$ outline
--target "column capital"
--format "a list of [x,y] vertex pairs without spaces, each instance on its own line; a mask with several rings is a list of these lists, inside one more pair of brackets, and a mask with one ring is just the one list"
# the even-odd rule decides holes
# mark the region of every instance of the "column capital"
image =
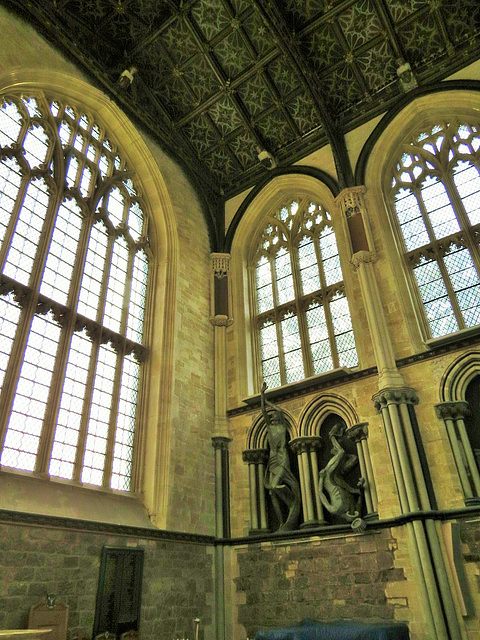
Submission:
[[228,450],[229,446],[229,445],[232,440],[231,438],[224,436],[213,436],[211,439],[213,448],[217,450],[217,449],[224,450]]
[[363,422],[352,426],[346,430],[345,434],[355,443],[359,442],[368,438],[368,422]]
[[364,251],[359,251],[355,253],[352,257],[350,261],[355,271],[357,271],[363,265],[376,263],[378,259],[378,255],[371,251],[362,250]]
[[385,407],[390,404],[410,404],[414,405],[418,404],[418,395],[414,389],[406,387],[400,387],[398,388],[393,387],[389,388],[386,388],[375,394],[372,398],[375,408],[380,412]]
[[361,186],[348,187],[342,190],[335,199],[335,201],[339,206],[343,214],[348,218],[358,214],[363,214],[365,211],[365,202],[364,200],[365,188],[362,184]]
[[268,458],[268,449],[249,449],[242,452],[242,459],[245,463],[252,464],[258,464],[265,463]]
[[230,255],[231,254],[227,253],[214,252],[210,254],[212,267],[215,277],[219,279],[223,278],[227,276],[230,268]]
[[320,436],[301,436],[290,441],[289,444],[290,447],[297,455],[304,452],[310,453],[309,452],[319,448],[322,440]]
[[451,402],[445,402],[434,405],[437,417],[444,420],[449,419],[455,420],[456,419],[463,418],[470,413],[469,404],[465,401],[455,401]]
[[210,323],[215,327],[228,327],[232,325],[233,323],[233,318],[229,318],[227,315],[223,315],[219,314],[214,316],[210,318]]

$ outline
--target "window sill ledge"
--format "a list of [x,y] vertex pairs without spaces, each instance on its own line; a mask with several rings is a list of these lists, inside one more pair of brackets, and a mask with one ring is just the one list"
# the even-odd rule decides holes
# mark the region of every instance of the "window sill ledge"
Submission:
[[[322,383],[326,383],[343,378],[347,378],[353,374],[359,372],[358,368],[351,369],[344,367],[340,367],[333,370],[317,375],[306,378],[300,381],[288,384],[268,390],[267,389],[266,395],[270,401],[292,395],[300,394],[311,387]],[[244,403],[251,407],[260,405],[261,394],[256,394],[243,399]]]
[[480,325],[476,325],[476,326],[460,330],[454,333],[449,334],[438,338],[434,338],[424,341],[428,349],[434,350],[438,348],[478,336],[480,336]]

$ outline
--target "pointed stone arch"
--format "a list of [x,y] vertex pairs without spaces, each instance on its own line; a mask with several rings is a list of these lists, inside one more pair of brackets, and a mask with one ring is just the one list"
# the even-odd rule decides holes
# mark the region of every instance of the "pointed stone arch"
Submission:
[[480,375],[480,351],[473,351],[462,355],[453,361],[447,369],[442,377],[440,384],[440,402],[456,402],[465,400],[465,393],[468,385],[474,377]]
[[337,415],[345,421],[347,428],[353,427],[359,422],[357,414],[351,403],[340,395],[334,394],[324,394],[312,400],[303,410],[299,420],[299,432],[300,436],[319,436],[321,425],[327,417],[332,414]]

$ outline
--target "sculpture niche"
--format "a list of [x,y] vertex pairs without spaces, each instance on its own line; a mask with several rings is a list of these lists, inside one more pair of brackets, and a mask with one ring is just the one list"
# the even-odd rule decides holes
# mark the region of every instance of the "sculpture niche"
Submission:
[[[261,391],[261,409],[267,430],[270,452],[265,474],[264,486],[269,492],[274,510],[280,524],[277,531],[290,531],[296,529],[300,512],[300,490],[299,483],[291,472],[286,440],[287,430],[287,424],[284,413],[280,407],[265,399],[265,393],[267,386],[264,381]],[[287,506],[288,512],[286,518],[282,512],[281,501]]]
[[[338,422],[331,429],[329,435],[332,446],[331,452],[333,456],[319,473],[319,496],[324,508],[337,517],[349,523],[354,531],[363,532],[366,528],[366,522],[360,517],[363,501],[363,495],[361,489],[365,483],[364,478],[360,478],[356,487],[350,486],[344,477],[358,462],[358,456],[346,453],[339,441],[345,434],[346,427]],[[325,491],[329,493],[327,497]]]

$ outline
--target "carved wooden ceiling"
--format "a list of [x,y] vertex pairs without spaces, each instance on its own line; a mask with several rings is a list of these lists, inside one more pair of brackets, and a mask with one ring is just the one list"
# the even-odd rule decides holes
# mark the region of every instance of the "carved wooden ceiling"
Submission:
[[[289,165],[329,141],[333,145],[337,166],[342,165],[343,133],[390,107],[401,93],[396,69],[408,61],[419,85],[440,80],[480,55],[480,1],[476,0],[46,0],[0,0],[8,7],[13,8],[84,68],[106,90],[183,165],[206,194],[220,200],[256,183],[267,172],[258,159],[258,147],[267,149],[283,165]],[[132,66],[138,67],[131,86],[122,91],[117,83],[121,71]],[[350,168],[340,166],[340,173],[349,174]],[[339,177],[348,182],[348,174]]]

